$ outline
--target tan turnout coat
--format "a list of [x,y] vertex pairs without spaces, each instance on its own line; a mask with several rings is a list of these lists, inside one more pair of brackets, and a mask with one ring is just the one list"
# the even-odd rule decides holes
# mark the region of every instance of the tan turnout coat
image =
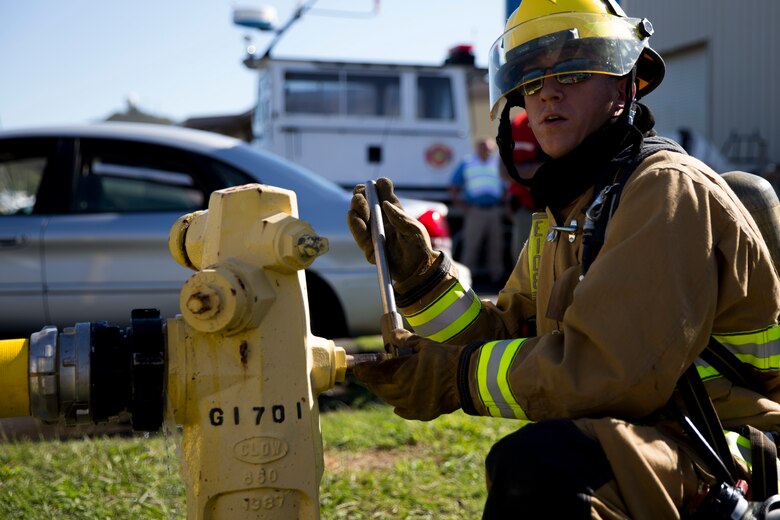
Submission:
[[[578,232],[571,243],[567,232],[559,232],[542,246],[536,298],[532,299],[527,244],[495,305],[486,300],[475,323],[448,343],[457,344],[521,337],[520,324],[529,317],[536,317],[537,335],[524,343],[511,368],[508,383],[529,419],[572,418],[585,433],[598,440],[605,450],[617,479],[597,492],[593,501],[593,518],[672,518],[697,492],[699,481],[709,477],[687,448],[655,426],[639,426],[638,420],[660,409],[669,400],[678,379],[705,347],[711,334],[758,330],[775,323],[780,315],[780,284],[767,249],[752,218],[718,174],[694,158],[672,152],[659,152],[644,160],[626,183],[617,209],[608,226],[604,246],[585,277],[581,281],[582,234]],[[725,428],[749,424],[765,430],[780,430],[780,389],[768,399],[721,379],[706,383]],[[578,230],[583,228],[585,211],[593,196],[592,190],[580,196],[557,217],[547,210],[549,224],[568,224],[576,218]],[[449,277],[419,301],[401,310],[408,315],[428,305],[447,285]],[[475,385],[476,362],[472,359],[471,395],[478,412],[486,414]]]

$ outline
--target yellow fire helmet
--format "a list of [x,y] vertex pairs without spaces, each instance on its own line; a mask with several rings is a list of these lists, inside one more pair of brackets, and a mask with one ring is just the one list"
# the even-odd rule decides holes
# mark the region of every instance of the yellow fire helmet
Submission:
[[[663,80],[665,68],[662,58],[647,45],[653,30],[649,20],[628,17],[615,0],[522,0],[519,6],[508,18],[505,32],[491,47],[489,58],[490,112],[491,120],[495,118],[500,101],[517,89],[521,94],[527,89],[519,89],[546,77],[584,73],[594,73],[621,76],[628,75],[636,65],[637,100],[650,92]],[[545,69],[541,69],[536,62],[544,57]],[[516,105],[523,103],[521,96],[514,96]]]

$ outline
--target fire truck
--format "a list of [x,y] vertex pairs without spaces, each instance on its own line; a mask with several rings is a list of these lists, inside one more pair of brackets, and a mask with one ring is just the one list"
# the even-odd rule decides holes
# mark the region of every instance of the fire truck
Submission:
[[475,134],[475,109],[470,92],[481,91],[487,72],[474,66],[474,57],[470,46],[458,46],[451,49],[443,66],[365,63],[248,57],[243,63],[258,71],[258,96],[252,123],[254,144],[310,169],[348,189],[366,180],[384,176],[392,179],[399,194],[408,197],[449,202],[448,183],[460,159],[472,151],[472,139]]

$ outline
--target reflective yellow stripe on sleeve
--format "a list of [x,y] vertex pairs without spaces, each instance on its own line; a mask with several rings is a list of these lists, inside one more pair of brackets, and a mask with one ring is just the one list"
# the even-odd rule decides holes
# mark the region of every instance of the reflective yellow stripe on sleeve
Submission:
[[[780,371],[780,325],[775,324],[760,330],[735,333],[713,335],[713,337],[737,357],[740,361],[749,365],[760,371]],[[722,376],[716,369],[701,359],[697,359],[696,364],[697,371],[701,379],[705,381]]]
[[423,309],[418,312],[409,315],[405,314],[405,318],[417,335],[439,342],[446,342],[467,328],[477,317],[482,307],[481,301],[471,288],[465,287],[456,281],[445,292]]
[[528,257],[531,293],[531,299],[535,301],[537,296],[539,270],[541,262],[542,248],[548,232],[548,215],[544,212],[536,212],[532,214],[532,220],[531,229],[528,241]]
[[740,361],[747,363],[761,371],[780,370],[780,325],[776,324],[766,328],[756,331],[718,335],[712,336],[732,351]]
[[489,342],[479,348],[476,379],[479,396],[482,403],[490,416],[528,420],[527,416],[515,397],[510,387],[508,379],[510,369],[517,354],[527,338]]

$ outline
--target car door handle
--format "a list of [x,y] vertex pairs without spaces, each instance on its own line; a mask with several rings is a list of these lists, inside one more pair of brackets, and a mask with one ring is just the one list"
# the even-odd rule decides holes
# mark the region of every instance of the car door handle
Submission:
[[23,245],[27,242],[27,237],[23,235],[16,235],[14,236],[0,236],[0,247],[5,249],[19,247]]

